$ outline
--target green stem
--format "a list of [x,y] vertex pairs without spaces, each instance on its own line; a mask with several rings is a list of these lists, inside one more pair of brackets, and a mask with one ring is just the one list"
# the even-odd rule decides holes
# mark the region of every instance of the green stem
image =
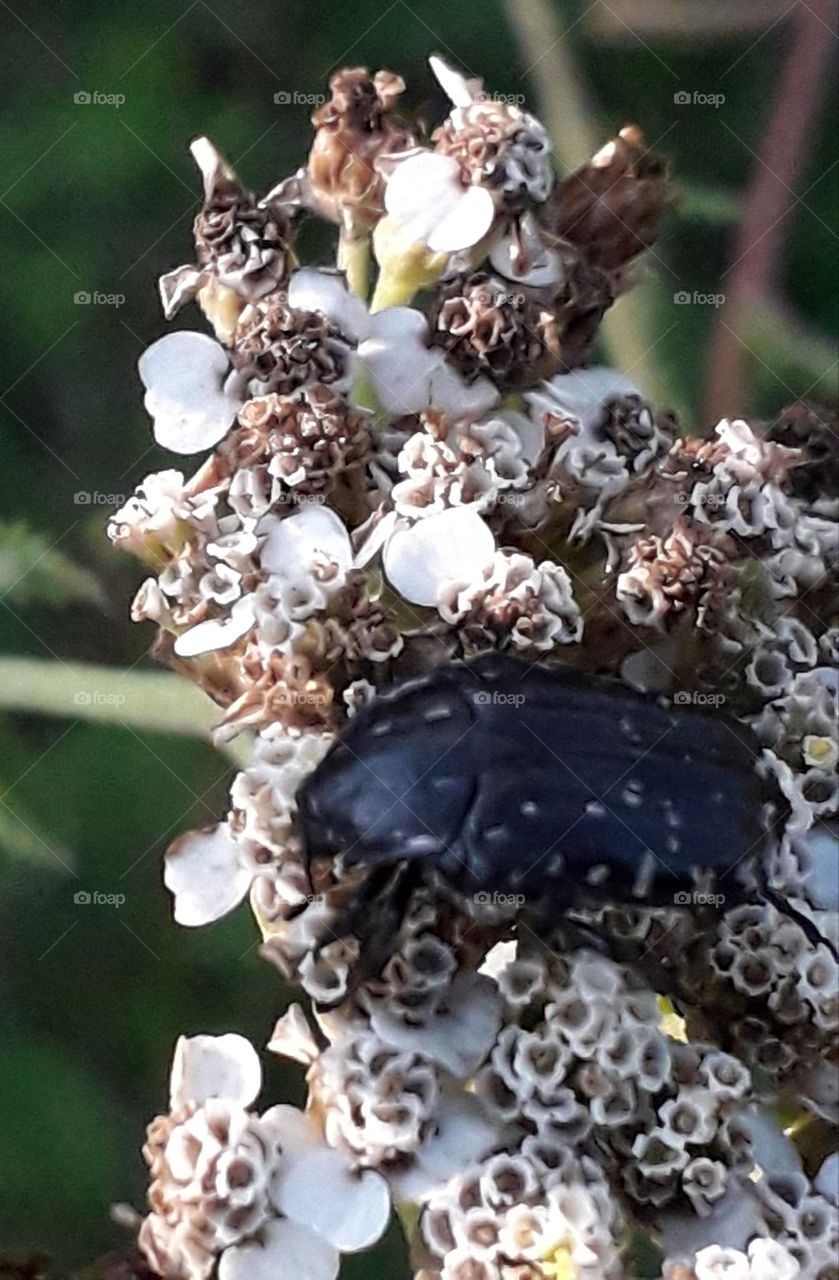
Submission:
[[352,239],[342,230],[340,234],[337,258],[337,266],[345,272],[350,290],[364,300],[368,298],[370,283],[370,237],[366,236],[358,239]]
[[[210,740],[220,717],[219,709],[201,690],[174,674],[163,672],[126,670],[85,663],[0,656],[0,710],[27,712],[126,727],[139,731],[194,736]],[[224,752],[239,763],[243,758],[242,750],[227,746]]]
[[381,269],[370,306],[371,313],[380,311],[392,306],[409,305],[419,287],[415,278],[406,273],[388,270],[386,266]]

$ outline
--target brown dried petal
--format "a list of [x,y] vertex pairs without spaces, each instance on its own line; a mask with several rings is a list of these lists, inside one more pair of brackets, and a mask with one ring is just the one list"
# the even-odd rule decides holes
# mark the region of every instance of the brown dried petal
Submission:
[[668,201],[666,166],[662,158],[647,150],[641,132],[634,126],[627,126],[586,165],[559,183],[545,207],[543,224],[553,235],[582,249],[590,263],[611,274],[619,272],[632,258],[655,242],[660,221]]
[[466,378],[471,381],[483,374],[488,374],[501,389],[511,389],[531,385],[553,375],[559,364],[559,343],[552,315],[523,290],[512,291],[509,284],[482,273],[451,281],[439,291],[431,317],[433,340],[444,348]]

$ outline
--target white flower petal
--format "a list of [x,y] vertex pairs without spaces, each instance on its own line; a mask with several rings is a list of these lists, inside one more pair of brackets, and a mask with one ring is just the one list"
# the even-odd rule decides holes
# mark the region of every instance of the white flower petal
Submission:
[[387,182],[385,193],[386,211],[399,222],[410,239],[425,244],[434,252],[454,252],[474,246],[488,233],[494,219],[495,208],[490,191],[481,187],[463,187],[459,164],[454,158],[429,151],[421,151],[400,162]]
[[454,1175],[472,1163],[478,1161],[492,1150],[498,1139],[498,1128],[484,1116],[480,1105],[472,1095],[460,1093],[444,1099],[435,1118],[438,1130],[421,1145],[415,1162],[406,1169],[391,1176],[390,1181],[399,1200],[420,1203],[429,1198],[444,1187]]
[[428,348],[428,323],[421,313],[409,307],[392,307],[374,315],[370,336],[359,346],[358,355],[366,370],[379,405],[387,413],[403,414],[423,411],[429,407],[432,374],[443,352]]
[[228,823],[221,823],[213,829],[188,832],[171,845],[165,857],[164,882],[175,898],[174,917],[179,924],[192,927],[212,922],[224,916],[244,899],[252,879],[252,872],[242,865],[239,847],[231,835]]
[[311,268],[301,268],[292,274],[288,288],[288,305],[299,310],[318,311],[334,324],[345,336],[361,341],[368,333],[370,321],[366,305],[362,299],[349,291],[342,277]]
[[469,186],[445,214],[438,217],[426,241],[430,251],[437,253],[449,253],[472,247],[480,242],[489,232],[495,217],[495,206],[490,192],[485,187]]
[[816,1190],[834,1205],[839,1205],[839,1153],[833,1153],[824,1160],[815,1178],[814,1185]]
[[207,619],[181,634],[175,641],[174,650],[178,656],[188,658],[227,648],[233,645],[251,629],[255,622],[254,601],[253,595],[248,595],[241,598],[232,605],[228,616],[216,619]]
[[663,1248],[666,1255],[689,1256],[710,1245],[745,1250],[748,1241],[765,1229],[756,1198],[747,1187],[741,1184],[731,1186],[707,1216],[701,1216],[688,1211],[663,1210],[660,1221]]
[[431,606],[436,604],[439,588],[443,582],[452,580],[474,582],[492,561],[495,550],[495,539],[490,529],[478,514],[465,507],[444,511],[421,520],[409,528],[395,531],[384,551],[385,572],[392,586],[408,600],[417,604]]
[[318,1047],[308,1021],[300,1005],[295,1003],[289,1006],[286,1011],[278,1020],[267,1046],[270,1051],[282,1057],[308,1066],[318,1058]]
[[190,145],[190,151],[196,164],[201,172],[204,184],[205,199],[210,200],[217,184],[223,180],[228,182],[239,183],[236,175],[216,146],[205,136],[197,136]]
[[805,873],[803,882],[806,887],[807,896],[817,908],[836,912],[839,908],[839,876],[837,872],[837,844],[835,832],[824,828],[815,828],[807,833],[806,841],[810,857],[810,863]]
[[359,346],[358,355],[363,362],[379,405],[385,412],[397,414],[417,413],[433,408],[459,417],[478,417],[498,402],[499,392],[487,378],[480,378],[470,384],[446,362],[444,350],[430,345],[427,320],[419,311],[408,307],[392,307],[373,315],[370,336]]
[[437,361],[432,370],[429,406],[446,413],[453,418],[476,418],[482,416],[500,400],[500,392],[488,378],[480,377],[469,384],[443,357]]
[[300,1155],[319,1148],[324,1142],[320,1131],[304,1112],[289,1104],[278,1104],[266,1111],[261,1118],[263,1126],[272,1131],[285,1157],[295,1159]]
[[475,84],[475,80],[471,81],[444,61],[439,55],[432,55],[429,59],[429,65],[438,82],[452,102],[455,107],[465,108],[470,106],[474,98],[473,89],[469,86]]
[[390,1217],[390,1196],[387,1184],[380,1174],[370,1170],[357,1174],[351,1170],[346,1156],[341,1152],[324,1145],[282,1162],[274,1181],[272,1197],[278,1208],[290,1218],[315,1232],[344,1253],[371,1247],[384,1233]]
[[277,1218],[268,1222],[257,1239],[225,1250],[220,1259],[218,1267],[218,1280],[279,1280],[283,1277],[293,1277],[297,1280],[336,1280],[340,1267],[340,1253],[329,1244],[296,1222]]
[[370,527],[368,522],[355,558],[356,567],[364,567],[372,561],[376,555],[380,552],[397,525],[399,520],[397,513],[392,511],[387,513],[378,520],[376,524]]
[[262,549],[260,559],[263,568],[280,577],[290,579],[301,572],[306,573],[316,561],[324,559],[334,561],[346,572],[353,564],[352,548],[349,536],[341,519],[329,507],[310,504],[298,513],[280,520],[272,520],[261,527],[260,532],[267,528],[268,534]]
[[170,1081],[171,1107],[173,1111],[188,1105],[203,1106],[209,1098],[221,1098],[248,1108],[262,1088],[262,1072],[259,1058],[252,1044],[240,1035],[229,1033],[220,1036],[204,1035],[179,1038],[175,1052]]
[[207,335],[184,331],[167,335],[151,345],[142,355],[138,364],[140,376],[146,388],[145,405],[154,420],[154,437],[160,445],[177,453],[192,454],[213,447],[227,433],[241,406],[241,398],[224,388],[230,369],[227,355],[221,345]]
[[641,395],[636,385],[623,375],[607,367],[600,366],[555,376],[538,390],[527,395],[526,399],[538,408],[554,412],[561,411],[580,422],[584,434],[588,435],[602,425],[605,415],[605,404],[610,399],[631,394]]
[[481,975],[485,975],[497,981],[510,964],[516,960],[518,948],[517,940],[505,940],[495,944],[487,954],[478,971]]
[[742,1127],[749,1135],[752,1144],[751,1153],[755,1162],[766,1174],[777,1175],[793,1175],[802,1172],[801,1160],[796,1146],[785,1134],[772,1116],[754,1103],[739,1114],[738,1119],[738,1127]]
[[501,1019],[501,1000],[495,983],[488,977],[464,974],[455,978],[450,987],[444,1007],[418,1026],[411,1026],[382,1009],[375,1009],[371,1014],[371,1025],[381,1039],[399,1049],[418,1051],[444,1065],[455,1077],[464,1079],[474,1074],[485,1058],[497,1035]]

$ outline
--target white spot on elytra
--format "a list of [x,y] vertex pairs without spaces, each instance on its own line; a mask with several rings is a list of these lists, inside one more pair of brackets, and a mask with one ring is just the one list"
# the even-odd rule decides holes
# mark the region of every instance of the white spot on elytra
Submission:
[[496,843],[508,837],[509,833],[509,829],[506,825],[500,824],[495,826],[489,827],[484,829],[481,834],[481,838],[490,843]]
[[451,718],[452,714],[451,708],[448,704],[442,703],[438,703],[427,708],[422,712],[422,719],[428,723],[445,720]]

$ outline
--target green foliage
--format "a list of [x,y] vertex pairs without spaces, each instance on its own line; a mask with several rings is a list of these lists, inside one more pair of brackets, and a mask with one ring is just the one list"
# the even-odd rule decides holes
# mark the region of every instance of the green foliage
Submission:
[[59,546],[56,540],[32,529],[24,521],[0,522],[0,596],[16,605],[45,604],[56,608],[73,603],[100,604],[103,599],[101,587],[91,571],[78,563]]

